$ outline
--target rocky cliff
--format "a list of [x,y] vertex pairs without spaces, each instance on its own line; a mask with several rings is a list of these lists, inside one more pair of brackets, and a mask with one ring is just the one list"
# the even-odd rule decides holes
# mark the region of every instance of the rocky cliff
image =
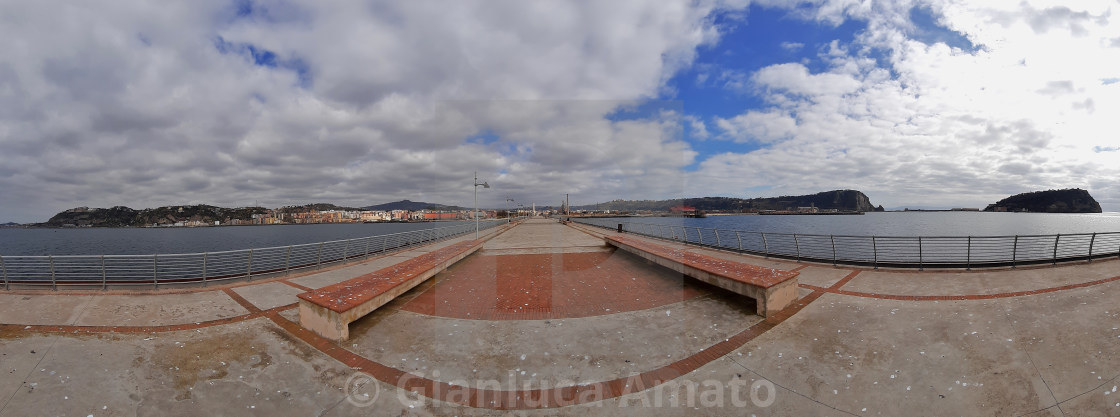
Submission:
[[1056,213],[1101,213],[1102,209],[1097,201],[1084,189],[1070,189],[1037,191],[1014,195],[987,206],[984,211],[1033,212]]
[[642,210],[667,211],[674,206],[687,206],[706,211],[733,211],[784,210],[813,206],[822,209],[833,209],[845,211],[882,211],[882,208],[873,206],[865,194],[856,190],[834,190],[808,195],[745,199],[725,197],[710,197],[664,200],[640,200],[636,201],[618,200],[586,206],[572,207],[576,209],[631,211]]

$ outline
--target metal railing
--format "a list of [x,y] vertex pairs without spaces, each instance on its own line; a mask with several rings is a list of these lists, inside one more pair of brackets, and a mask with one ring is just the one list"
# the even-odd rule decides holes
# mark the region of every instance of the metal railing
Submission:
[[[149,286],[153,288],[172,284],[204,286],[211,282],[235,279],[252,279],[263,276],[281,274],[401,250],[471,233],[475,231],[475,224],[470,222],[458,225],[350,239],[263,248],[212,252],[176,254],[133,255],[4,256],[0,256],[0,272],[5,290],[15,287],[49,287],[56,290],[60,287],[89,287],[96,288]],[[483,221],[479,229],[487,229],[507,224],[507,219]]]
[[1074,261],[1116,257],[1120,259],[1120,232],[1042,235],[986,236],[920,236],[916,237],[829,235],[761,232],[633,222],[608,219],[589,219],[571,218],[574,222],[615,230],[621,225],[624,232],[771,257],[826,263],[877,267],[912,268],[923,269],[927,267],[948,268],[1001,267]]

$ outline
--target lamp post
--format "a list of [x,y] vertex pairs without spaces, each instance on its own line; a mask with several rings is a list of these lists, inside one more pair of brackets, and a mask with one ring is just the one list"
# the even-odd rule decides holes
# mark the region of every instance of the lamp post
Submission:
[[475,171],[474,180],[474,213],[476,229],[475,234],[475,240],[479,239],[478,238],[479,230],[478,209],[477,196],[478,185],[488,189],[490,187],[487,182],[479,183],[477,181],[477,171]]
[[509,203],[515,201],[512,199],[508,198],[504,201],[506,201],[507,223],[509,223],[511,218],[509,210],[510,205]]

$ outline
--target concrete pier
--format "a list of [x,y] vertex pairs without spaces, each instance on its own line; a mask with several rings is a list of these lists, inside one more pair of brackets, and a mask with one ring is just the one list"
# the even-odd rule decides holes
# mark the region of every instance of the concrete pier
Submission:
[[147,293],[101,292],[0,292],[0,415],[467,415],[713,415],[1120,415],[1120,261],[976,272],[885,271],[771,260],[662,241],[656,243],[748,264],[800,272],[797,303],[765,319],[756,315],[753,300],[699,282],[603,244],[604,230],[536,218],[506,229],[487,230],[482,249],[351,325],[349,340],[339,345],[300,328],[295,308],[296,294],[340,282],[457,242],[451,241],[310,273],[214,288]]

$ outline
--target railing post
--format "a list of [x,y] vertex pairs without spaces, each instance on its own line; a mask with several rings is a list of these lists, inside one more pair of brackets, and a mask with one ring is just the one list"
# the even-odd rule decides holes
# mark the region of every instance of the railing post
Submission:
[[738,245],[738,249],[741,253],[742,249],[742,243],[741,236],[739,231],[736,231],[735,234],[737,239]]
[[388,235],[387,233],[384,237],[383,246],[383,248],[381,252],[383,254],[387,251]]
[[919,271],[920,271],[924,270],[923,259],[922,241],[922,237],[918,235],[919,253]]
[[50,266],[50,270],[52,286],[52,290],[57,291],[57,287],[55,273],[53,258],[53,256],[48,256],[48,258]]
[[1053,250],[1052,265],[1056,265],[1057,257],[1057,252],[1060,240],[1061,234],[1057,234],[1055,238],[1055,241]]
[[1094,232],[1092,235],[1088,251],[1088,259],[1089,263],[1091,263],[1093,258],[1093,249],[1095,242],[1095,238],[1097,233]]
[[660,238],[661,237],[663,238],[665,237],[664,230],[664,226],[662,225],[658,225]]
[[766,256],[766,258],[769,258],[769,254],[768,243],[765,233],[760,232],[764,245],[764,252]]
[[5,290],[9,290],[9,283],[6,271],[6,267],[3,261],[3,257],[1,255],[0,257],[0,271],[2,271],[3,278],[4,282],[4,288]]
[[716,241],[716,245],[717,247],[721,246],[721,241],[718,233],[718,229],[713,229],[715,235]]
[[877,260],[877,244],[876,237],[872,235],[873,251],[873,265],[874,269],[878,269]]
[[800,252],[798,236],[795,232],[793,235],[795,243],[796,259],[797,262],[800,262]]
[[698,234],[698,243],[702,245],[703,243],[702,233],[699,227],[695,227],[696,230]]
[[105,259],[104,255],[101,255],[100,258],[102,277],[102,289],[103,291],[107,290],[107,275],[105,263]]
[[153,256],[153,288],[158,290],[158,253]]
[[252,261],[253,249],[249,249],[248,253],[247,268],[247,272],[248,280],[251,281],[252,275],[251,276],[252,266]]
[[290,257],[292,249],[292,245],[289,245],[286,252],[285,259],[285,275],[289,275],[290,273]]
[[837,264],[837,258],[835,242],[834,235],[830,235],[830,240],[832,248],[833,260],[833,265],[836,266]]
[[966,270],[971,270],[971,236],[968,236],[967,242],[966,263]]
[[1019,237],[1020,236],[1016,235],[1015,236],[1013,243],[1013,251],[1012,264],[1012,268],[1016,268],[1017,254],[1017,249]]
[[368,259],[368,258],[370,254],[370,243],[372,239],[368,237],[366,239],[365,252],[364,257]]
[[324,242],[320,242],[317,253],[317,260],[316,269],[318,269],[321,267],[322,251],[323,246]]
[[207,268],[208,252],[204,252],[203,254],[202,271],[202,279],[204,288],[207,284]]
[[351,239],[347,239],[344,245],[343,263],[344,262],[349,258],[348,257],[348,250],[350,243]]

